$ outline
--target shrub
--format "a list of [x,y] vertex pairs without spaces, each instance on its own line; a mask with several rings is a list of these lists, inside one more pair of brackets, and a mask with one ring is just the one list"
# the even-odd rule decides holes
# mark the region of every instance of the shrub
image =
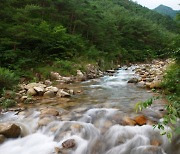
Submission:
[[12,99],[5,99],[1,101],[0,104],[3,108],[7,108],[12,107],[16,105],[16,101]]
[[15,85],[18,83],[18,77],[11,71],[5,68],[1,68],[0,66],[0,93],[2,93],[3,89],[12,89],[14,86]]

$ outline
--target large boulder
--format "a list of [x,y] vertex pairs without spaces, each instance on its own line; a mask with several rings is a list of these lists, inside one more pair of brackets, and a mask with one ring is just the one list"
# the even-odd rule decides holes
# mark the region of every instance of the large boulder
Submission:
[[21,132],[21,128],[15,124],[9,123],[1,123],[0,126],[0,134],[3,135],[8,138],[15,138],[19,136],[20,136]]

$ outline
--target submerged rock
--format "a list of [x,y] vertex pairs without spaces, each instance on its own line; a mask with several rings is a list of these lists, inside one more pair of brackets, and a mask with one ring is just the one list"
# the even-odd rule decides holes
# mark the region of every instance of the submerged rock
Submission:
[[0,134],[3,135],[8,138],[15,138],[19,136],[20,136],[21,132],[21,128],[15,124],[9,123],[1,123],[0,126]]
[[63,148],[67,149],[72,148],[74,148],[76,145],[76,143],[74,139],[68,139],[70,140],[66,140],[66,141],[62,143]]

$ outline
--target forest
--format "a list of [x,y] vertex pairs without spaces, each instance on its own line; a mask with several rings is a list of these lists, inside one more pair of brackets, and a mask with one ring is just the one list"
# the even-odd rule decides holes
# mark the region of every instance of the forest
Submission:
[[[40,72],[49,66],[56,68],[58,64],[65,68],[69,67],[72,74],[74,68],[83,66],[83,62],[88,63],[98,63],[103,68],[111,67],[115,64],[142,61],[154,58],[167,56],[176,49],[175,41],[177,40],[179,30],[176,21],[175,21],[169,17],[163,16],[157,13],[128,0],[102,0],[44,0],[26,0],[22,1],[14,0],[7,0],[0,3],[1,10],[0,11],[0,32],[1,30],[0,37],[0,66],[11,70],[15,71],[17,75],[29,77],[33,75],[27,72],[30,68],[34,68],[34,71]],[[65,74],[69,73],[62,69],[61,71]],[[77,63],[82,63],[81,66],[76,66]],[[72,68],[68,65],[75,66]]]

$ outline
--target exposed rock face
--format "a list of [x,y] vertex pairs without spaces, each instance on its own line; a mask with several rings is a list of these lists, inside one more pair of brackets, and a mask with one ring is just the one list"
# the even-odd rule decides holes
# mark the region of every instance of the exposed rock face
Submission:
[[21,132],[21,128],[15,124],[9,123],[4,123],[0,124],[0,134],[1,134],[8,138],[15,138],[19,136],[20,136]]
[[138,125],[142,126],[140,125],[145,125],[147,122],[147,118],[143,115],[135,117],[135,121]]
[[66,140],[66,141],[62,143],[63,148],[68,149],[72,148],[76,146],[76,143],[74,139],[68,139],[70,140]]

